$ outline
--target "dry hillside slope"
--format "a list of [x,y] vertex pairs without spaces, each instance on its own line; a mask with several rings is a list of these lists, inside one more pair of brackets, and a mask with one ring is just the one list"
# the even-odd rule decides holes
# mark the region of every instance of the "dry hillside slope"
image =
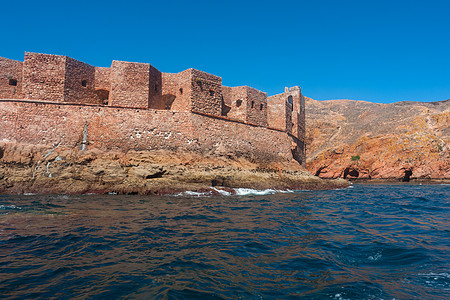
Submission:
[[354,178],[371,179],[395,179],[407,181],[411,179],[450,179],[450,100],[435,102],[400,102],[389,104],[382,104],[349,100],[340,100],[318,101],[306,98],[307,154],[307,169],[313,173],[323,178],[335,178],[340,177],[350,179]]

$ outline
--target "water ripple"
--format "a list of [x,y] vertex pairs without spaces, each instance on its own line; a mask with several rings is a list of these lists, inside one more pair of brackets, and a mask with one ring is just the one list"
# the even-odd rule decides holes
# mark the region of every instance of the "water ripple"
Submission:
[[271,191],[242,190],[240,195],[224,195],[220,197],[152,197],[105,195],[68,196],[64,195],[44,196],[0,196],[0,294],[7,299],[51,298],[66,299],[72,298],[209,299],[450,299],[450,226],[448,221],[450,185],[355,185],[351,188],[332,191],[301,191],[286,193]]

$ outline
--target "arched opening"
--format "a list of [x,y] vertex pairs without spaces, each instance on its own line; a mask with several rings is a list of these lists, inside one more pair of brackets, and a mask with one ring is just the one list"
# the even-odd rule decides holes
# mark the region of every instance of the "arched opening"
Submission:
[[17,86],[17,80],[15,79],[9,79],[9,85],[13,86]]
[[293,97],[292,96],[288,96],[288,102],[291,107],[292,112],[293,110]]
[[107,105],[109,104],[109,91],[104,89],[97,89],[95,90],[95,94],[96,94],[100,104]]
[[210,96],[214,96],[215,92],[214,91],[210,89],[209,92]]
[[83,87],[87,87],[87,81],[85,80],[84,79],[81,83],[81,84]]
[[354,169],[346,168],[344,171],[343,178],[345,179],[349,176],[354,178],[358,178],[359,177],[359,173],[358,171]]
[[179,92],[181,96],[183,93],[183,88],[179,88]]
[[405,170],[405,173],[403,178],[402,179],[403,182],[410,182],[412,174],[413,174],[412,171],[413,170]]
[[236,107],[240,107],[242,104],[242,100],[237,100],[236,103]]
[[260,110],[263,110],[264,105],[262,104],[260,104]]

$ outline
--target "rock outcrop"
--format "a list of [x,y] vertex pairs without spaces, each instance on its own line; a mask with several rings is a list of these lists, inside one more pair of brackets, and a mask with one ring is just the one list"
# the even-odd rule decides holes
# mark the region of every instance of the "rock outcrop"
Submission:
[[313,176],[302,168],[296,161],[258,163],[242,157],[232,156],[205,155],[201,153],[163,150],[153,151],[131,151],[125,152],[100,150],[98,149],[80,150],[76,148],[53,147],[45,145],[5,142],[0,142],[0,194],[22,194],[27,193],[50,194],[116,193],[121,194],[171,194],[187,191],[217,191],[217,189],[233,192],[231,188],[276,189],[329,189],[349,186],[345,180],[326,181]]
[[370,179],[391,179],[405,181],[413,179],[450,179],[450,100],[435,102],[400,102],[389,104],[380,104],[361,101],[343,100],[318,101],[306,98],[307,160],[307,169],[321,178]]

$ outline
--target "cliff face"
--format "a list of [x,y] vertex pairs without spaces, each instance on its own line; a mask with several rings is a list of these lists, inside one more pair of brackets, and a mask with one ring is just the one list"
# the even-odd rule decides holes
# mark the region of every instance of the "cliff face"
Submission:
[[347,182],[343,180],[329,182],[313,176],[293,160],[281,162],[256,162],[243,156],[208,154],[191,151],[150,150],[144,151],[127,151],[91,149],[85,150],[37,144],[6,142],[0,140],[0,194],[22,194],[27,193],[50,194],[116,193],[121,194],[172,194],[186,191],[217,192],[216,187],[233,193],[233,188],[274,189],[329,189],[349,186]]
[[411,179],[450,179],[450,100],[429,103],[415,102],[401,102],[389,104],[380,104],[361,101],[343,100],[318,101],[306,98],[307,160],[307,169],[313,173],[323,178],[336,178],[340,177],[348,179],[358,178],[369,179],[395,179],[407,181]]

